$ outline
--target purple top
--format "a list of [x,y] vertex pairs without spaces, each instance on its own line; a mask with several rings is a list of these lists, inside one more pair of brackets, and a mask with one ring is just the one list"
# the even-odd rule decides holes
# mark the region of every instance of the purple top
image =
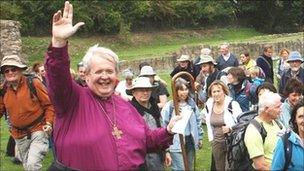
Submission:
[[[72,80],[69,68],[70,62],[67,50],[67,46],[60,48],[55,48],[50,46],[46,55],[46,66],[49,95],[56,111],[56,117],[53,136],[56,149],[55,149],[58,161],[69,167],[81,170],[131,170],[138,169],[139,166],[144,163],[146,153],[160,150],[168,148],[172,141],[173,136],[170,136],[166,129],[160,128],[152,131],[148,127],[141,116],[133,106],[120,97],[113,94],[108,100],[101,100],[89,89],[78,85]],[[121,139],[115,138],[112,134],[112,128],[108,119],[102,110],[100,105],[102,105],[110,119],[113,120],[114,107],[117,121],[117,128],[123,132]]]

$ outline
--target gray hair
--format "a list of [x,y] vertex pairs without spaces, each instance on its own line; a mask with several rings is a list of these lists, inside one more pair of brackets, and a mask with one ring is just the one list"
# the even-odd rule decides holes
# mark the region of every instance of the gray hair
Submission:
[[84,66],[87,72],[90,71],[90,67],[92,59],[95,56],[102,58],[114,63],[115,65],[115,69],[117,73],[119,69],[118,64],[119,64],[119,60],[118,55],[111,50],[107,48],[103,47],[98,47],[98,44],[95,45],[89,48],[82,60]]
[[270,91],[266,91],[264,92],[259,96],[259,100],[258,104],[259,112],[260,113],[265,110],[266,107],[270,107],[275,105],[275,103],[277,100],[281,100],[281,98],[279,94],[278,93],[274,93]]
[[220,45],[220,48],[229,48],[229,43],[224,43]]

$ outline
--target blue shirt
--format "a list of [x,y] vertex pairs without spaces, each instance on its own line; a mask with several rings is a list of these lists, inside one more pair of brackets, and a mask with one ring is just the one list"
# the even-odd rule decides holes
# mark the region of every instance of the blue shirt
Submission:
[[[292,131],[289,138],[287,139],[291,142],[292,148],[292,152],[291,163],[289,167],[288,166],[288,170],[298,170],[296,171],[304,170],[304,147],[303,143],[300,138],[296,133]],[[271,170],[283,170],[285,162],[285,158],[283,141],[282,138],[280,138],[277,143],[276,147],[274,151],[274,154],[271,167]]]

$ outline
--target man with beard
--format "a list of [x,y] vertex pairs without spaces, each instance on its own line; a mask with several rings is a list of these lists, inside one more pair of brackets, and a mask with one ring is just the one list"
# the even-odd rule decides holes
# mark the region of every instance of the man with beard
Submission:
[[205,77],[205,82],[203,87],[202,87],[198,90],[199,98],[201,101],[206,102],[207,100],[207,96],[208,88],[214,80],[220,80],[224,82],[227,86],[228,81],[227,78],[226,73],[220,71],[215,67],[217,64],[214,60],[210,55],[201,55],[201,58],[197,65],[201,65],[201,69],[200,74],[203,74]]
[[301,66],[302,62],[303,64],[303,59],[301,55],[298,51],[295,51],[291,52],[287,60],[290,66],[290,68],[284,72],[282,76],[280,81],[279,92],[281,94],[283,94],[285,88],[287,84],[291,78],[296,78],[303,83],[304,83],[304,70]]

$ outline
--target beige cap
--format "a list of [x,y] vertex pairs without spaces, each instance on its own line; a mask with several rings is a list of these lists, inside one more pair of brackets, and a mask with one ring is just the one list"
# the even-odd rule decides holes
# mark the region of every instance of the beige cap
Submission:
[[27,66],[26,65],[22,63],[21,59],[16,55],[10,55],[6,56],[2,59],[1,64],[1,73],[2,71],[4,66],[14,66],[25,70],[26,68],[27,70]]
[[179,62],[186,61],[190,61],[190,59],[189,55],[181,55],[181,57],[176,60]]

